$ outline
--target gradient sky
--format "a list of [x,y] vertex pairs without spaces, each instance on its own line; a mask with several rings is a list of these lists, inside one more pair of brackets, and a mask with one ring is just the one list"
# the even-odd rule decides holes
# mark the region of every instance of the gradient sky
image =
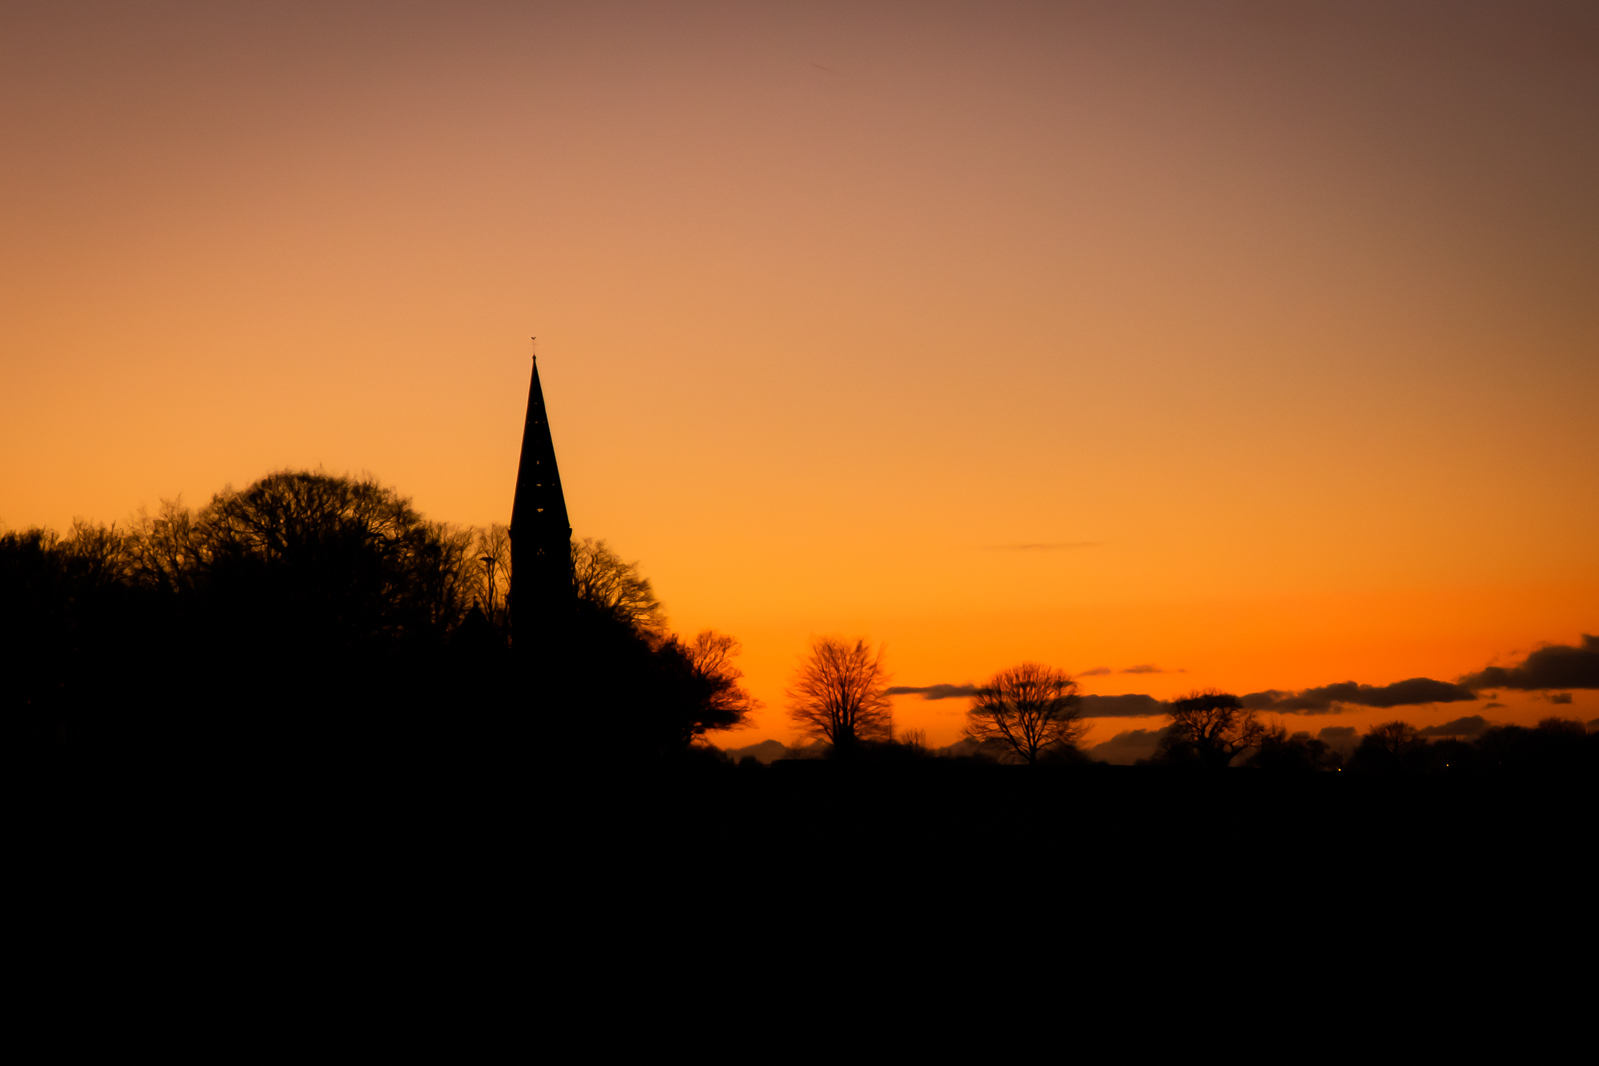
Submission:
[[[1599,15],[1593,3],[535,4],[275,3],[5,4],[0,20],[0,518],[8,527],[116,519],[179,494],[191,504],[285,466],[374,473],[433,518],[473,525],[508,519],[534,333],[573,525],[642,563],[679,631],[715,627],[739,637],[752,687],[770,706],[735,743],[789,736],[781,689],[812,633],[885,641],[896,684],[966,683],[1028,658],[1076,671],[1148,664],[1184,672],[1094,675],[1085,690],[1170,695],[1205,684],[1240,691],[1458,676],[1599,630]],[[1469,703],[1285,720],[1292,729],[1406,717],[1426,725],[1478,711]],[[897,720],[952,741],[965,703],[906,697]],[[1501,693],[1500,721],[1599,713],[1599,693],[1579,690],[1568,707]],[[1102,720],[1089,742],[1151,721]]]

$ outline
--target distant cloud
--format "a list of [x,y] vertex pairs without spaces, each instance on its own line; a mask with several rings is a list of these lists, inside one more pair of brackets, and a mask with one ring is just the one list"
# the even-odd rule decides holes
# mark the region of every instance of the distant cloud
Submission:
[[732,762],[737,762],[746,757],[752,757],[762,764],[767,764],[790,756],[791,750],[779,741],[769,739],[753,745],[723,750]]
[[1503,708],[1507,705],[1499,702],[1489,702],[1484,704],[1482,709],[1488,709]]
[[1550,702],[1556,704],[1571,704],[1573,701],[1572,694],[1567,691],[1562,693],[1550,693],[1544,697]]
[[[1146,717],[1169,714],[1169,704],[1145,694],[1125,694],[1112,696],[1084,695],[1079,697],[1083,717]],[[944,683],[925,686],[894,686],[886,690],[890,696],[918,695],[927,700],[971,698],[977,694],[979,686],[972,684],[952,684]]]
[[1088,541],[1076,541],[1074,542],[1034,542],[991,545],[985,545],[983,550],[1012,551],[1047,551],[1080,549],[1098,546],[1102,542]]
[[1329,726],[1321,729],[1317,735],[1318,739],[1346,758],[1355,751],[1359,743],[1358,731],[1354,727],[1348,726]]
[[1384,686],[1363,685],[1351,681],[1292,692],[1269,690],[1248,694],[1242,697],[1243,706],[1250,709],[1305,714],[1333,713],[1334,705],[1344,705],[1385,708],[1432,703],[1446,703],[1473,700],[1477,698],[1472,690],[1462,685],[1418,677]]
[[1093,668],[1079,673],[1077,677],[1087,677],[1108,675],[1113,673],[1110,667],[1102,667]]
[[1460,684],[1474,689],[1493,688],[1506,688],[1518,690],[1579,689],[1599,689],[1599,636],[1583,634],[1579,646],[1548,645],[1533,651],[1518,665],[1511,667],[1487,667],[1482,671],[1460,678]]
[[1118,671],[1124,674],[1149,674],[1182,673],[1187,672],[1182,669],[1164,669],[1152,664],[1140,664]]
[[934,750],[934,754],[941,757],[954,758],[967,757],[977,755],[985,750],[983,743],[968,737],[963,736],[949,745]]
[[1472,715],[1453,720],[1439,725],[1423,728],[1417,731],[1422,736],[1458,736],[1473,737],[1479,735],[1489,727],[1489,721],[1481,715]]
[[892,686],[886,691],[890,696],[899,695],[920,695],[927,700],[936,700],[952,698],[970,698],[976,694],[978,686],[971,684],[956,685],[952,684],[936,684],[928,686]]
[[1092,759],[1115,764],[1128,764],[1151,757],[1155,752],[1165,731],[1164,729],[1138,729],[1119,733],[1109,740],[1087,749],[1086,754]]
[[1113,696],[1085,695],[1080,697],[1083,717],[1145,717],[1169,714],[1169,704],[1144,694],[1126,694]]
[[[1168,714],[1169,705],[1148,695],[1138,694],[1125,694],[1112,696],[1084,695],[1080,697],[1083,717],[1148,717]],[[973,684],[944,684],[924,686],[894,686],[887,689],[889,696],[918,695],[927,700],[973,698],[980,687]]]

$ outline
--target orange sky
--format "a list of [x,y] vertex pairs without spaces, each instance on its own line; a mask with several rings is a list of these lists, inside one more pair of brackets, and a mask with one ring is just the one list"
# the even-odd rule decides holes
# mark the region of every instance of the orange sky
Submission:
[[[1599,13],[1589,4],[386,4],[6,4],[0,17],[0,519],[11,527],[116,518],[180,493],[191,504],[287,465],[376,474],[435,518],[478,524],[508,519],[528,370],[533,333],[574,526],[642,562],[679,630],[715,627],[741,638],[753,689],[772,706],[739,742],[788,735],[781,688],[811,633],[883,640],[900,685],[971,682],[1028,657],[1073,670],[1152,663],[1184,673],[1094,676],[1087,692],[1284,689],[1458,675],[1599,629]],[[1503,720],[1599,713],[1599,693],[1579,690],[1568,707],[1501,693]],[[1396,716],[1427,725],[1480,709],[1454,704],[1296,720],[1314,729]],[[905,699],[898,720],[953,740],[961,702]],[[1150,722],[1103,721],[1090,741]]]

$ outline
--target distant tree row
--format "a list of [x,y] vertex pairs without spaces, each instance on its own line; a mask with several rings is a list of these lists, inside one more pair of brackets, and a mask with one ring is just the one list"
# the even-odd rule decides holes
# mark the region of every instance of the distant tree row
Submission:
[[[839,755],[884,746],[921,749],[921,737],[894,737],[887,674],[881,649],[873,653],[868,642],[827,637],[813,640],[788,689],[788,713],[797,730]],[[1430,740],[1407,721],[1391,721],[1371,727],[1347,761],[1348,769],[1368,773],[1488,770],[1530,766],[1599,767],[1599,738],[1574,719],[1546,718],[1533,730],[1512,726],[1492,727],[1472,741],[1450,738]],[[1218,770],[1237,765],[1269,771],[1341,771],[1346,765],[1343,754],[1307,732],[1290,733],[1280,724],[1266,724],[1236,696],[1213,689],[1196,690],[1174,700],[1152,764]],[[986,758],[1028,764],[1085,760],[1078,745],[1086,729],[1076,680],[1065,671],[1030,662],[1001,671],[974,688],[963,734]]]
[[1266,725],[1235,696],[1207,689],[1174,701],[1170,719],[1153,762],[1171,765],[1195,764],[1216,769],[1235,764],[1275,772],[1345,770],[1376,774],[1498,771],[1537,766],[1574,768],[1599,762],[1599,734],[1589,734],[1580,721],[1556,717],[1544,718],[1534,730],[1512,725],[1492,727],[1470,740],[1452,737],[1429,739],[1415,726],[1400,719],[1372,725],[1346,761],[1341,752],[1306,732],[1289,733],[1282,724]]
[[[0,725],[15,740],[66,744],[164,738],[163,743],[222,743],[280,751],[339,739],[346,747],[378,744],[403,733],[420,743],[465,727],[502,737],[519,728],[526,737],[581,736],[596,749],[631,758],[683,753],[710,732],[744,725],[758,703],[742,685],[734,638],[707,629],[690,639],[672,634],[651,583],[600,540],[573,540],[575,594],[569,625],[547,647],[515,633],[509,531],[501,525],[476,530],[425,520],[404,497],[372,480],[283,470],[238,491],[227,487],[196,511],[172,501],[120,528],[76,521],[65,536],[41,528],[0,533]],[[893,747],[912,756],[925,746],[920,735],[894,732],[884,653],[863,639],[814,639],[787,691],[787,710],[795,726],[840,756]],[[986,757],[1027,764],[1078,760],[1085,726],[1077,683],[1066,671],[1028,661],[997,673],[973,691],[964,734]],[[1344,769],[1344,757],[1321,741],[1264,723],[1234,695],[1205,689],[1175,699],[1153,762],[1174,766],[1323,770]],[[1580,723],[1549,718],[1535,730],[1491,729],[1473,742],[1428,739],[1399,720],[1373,727],[1347,761],[1349,770],[1395,772],[1515,765],[1594,747]]]
[[[841,755],[893,741],[889,678],[881,648],[874,652],[866,641],[826,637],[813,640],[787,691],[789,717],[801,733],[822,742]],[[1033,764],[1040,760],[1077,756],[1077,742],[1084,731],[1076,682],[1066,672],[1029,662],[1001,672],[976,691],[965,735],[1003,757]],[[913,747],[921,747],[919,735],[907,738]]]

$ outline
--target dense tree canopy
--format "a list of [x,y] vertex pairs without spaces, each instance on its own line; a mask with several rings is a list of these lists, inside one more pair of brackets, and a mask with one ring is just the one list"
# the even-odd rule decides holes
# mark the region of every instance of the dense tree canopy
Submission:
[[394,641],[439,640],[460,621],[467,610],[469,533],[424,520],[403,497],[369,479],[349,479],[319,473],[286,471],[267,476],[240,493],[224,489],[200,514],[194,524],[199,549],[196,560],[205,583],[218,598],[234,601],[328,645],[344,647]]
[[[371,723],[382,718],[384,731],[463,707],[508,713],[559,710],[589,715],[582,728],[607,733],[621,749],[655,752],[685,747],[710,730],[737,727],[755,705],[733,664],[737,642],[710,630],[688,641],[671,635],[649,582],[600,540],[571,543],[582,610],[574,617],[559,670],[527,682],[510,647],[505,606],[511,574],[504,527],[465,530],[425,520],[403,496],[371,479],[280,470],[241,490],[225,489],[198,511],[171,500],[125,529],[78,523],[66,539],[40,529],[0,536],[0,591],[4,591],[3,636],[10,652],[3,700],[37,731],[66,728],[44,722],[133,721],[132,708],[161,705],[164,717],[212,732],[246,723],[259,743],[262,731],[326,734],[331,724],[374,737]],[[146,697],[136,679],[154,674],[184,678],[184,685],[157,701]]]

